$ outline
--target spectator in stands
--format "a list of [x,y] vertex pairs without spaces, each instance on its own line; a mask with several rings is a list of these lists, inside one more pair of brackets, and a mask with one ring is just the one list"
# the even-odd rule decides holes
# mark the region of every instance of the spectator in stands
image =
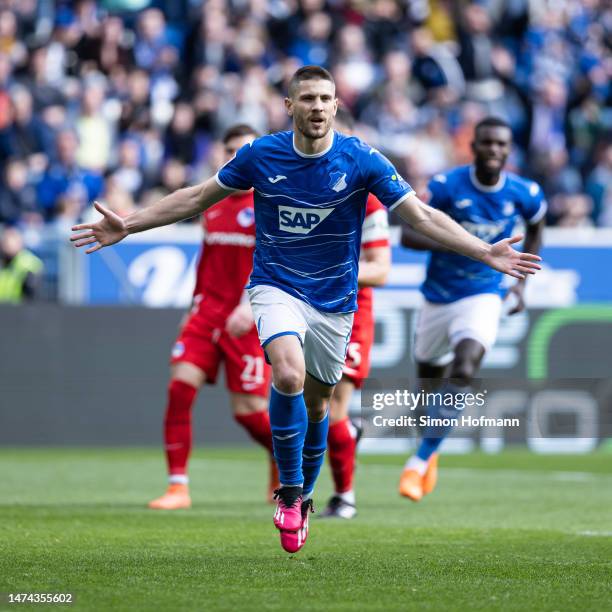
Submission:
[[331,17],[327,12],[320,11],[310,14],[300,28],[300,33],[290,48],[290,54],[297,59],[303,64],[317,64],[325,67],[329,67],[330,57],[330,41],[332,30],[332,22]]
[[58,133],[56,142],[57,146],[57,162],[51,164],[49,168],[38,185],[37,194],[41,211],[47,220],[51,219],[59,202],[60,198],[70,191],[72,197],[80,196],[81,208],[100,194],[103,185],[101,176],[80,166],[77,162],[78,138],[72,129],[64,129]]
[[608,144],[603,150],[599,162],[588,177],[586,188],[594,203],[593,210],[593,217],[599,226],[612,227],[612,144]]
[[119,125],[119,129],[122,133],[147,129],[151,121],[150,96],[150,87],[151,83],[150,78],[147,72],[141,69],[135,69],[128,73],[125,93],[126,97],[122,103]]
[[357,98],[369,89],[375,81],[377,74],[376,68],[372,61],[372,55],[367,46],[367,42],[363,30],[356,25],[348,24],[340,28],[337,34],[336,51],[334,55],[334,74],[336,78],[336,86],[339,97],[350,107],[356,102]]
[[86,64],[91,63],[94,69],[110,75],[115,67],[119,65],[129,69],[134,63],[133,48],[129,34],[126,30],[122,20],[117,16],[112,16],[105,17],[100,29],[86,32],[78,43],[77,52],[80,59]]
[[401,46],[403,37],[409,25],[409,20],[407,16],[402,10],[400,3],[396,0],[375,0],[366,4],[364,29],[369,45],[373,52],[376,61],[380,62],[384,55]]
[[169,42],[164,15],[159,9],[152,8],[144,11],[139,15],[136,29],[137,37],[135,47],[135,59],[138,66],[142,69],[151,72],[157,71],[161,67],[163,53]]
[[58,85],[52,83],[48,75],[47,64],[48,52],[46,47],[42,46],[32,50],[29,59],[28,74],[23,83],[33,96],[35,112],[40,112],[51,106],[64,106],[67,101],[66,96],[63,94]]
[[101,173],[108,167],[111,157],[111,151],[114,135],[114,126],[105,114],[103,104],[105,100],[107,89],[105,79],[101,74],[88,76],[83,83],[83,92],[80,116],[76,119],[76,130],[78,137],[79,145],[77,153],[77,160],[80,166],[94,172]]
[[492,33],[493,26],[490,15],[483,3],[470,3],[466,6],[460,2],[454,2],[456,23],[457,25],[460,49],[458,60],[463,72],[467,87],[466,92],[468,98],[485,103],[495,102],[503,96],[503,88],[501,83],[498,79],[492,61],[492,52],[493,48]]
[[[547,195],[582,193],[586,184],[594,203],[592,215],[598,224],[610,223],[608,190],[603,188],[607,166],[600,156],[603,137],[612,131],[609,67],[612,60],[607,38],[607,4],[600,0],[566,0],[554,4],[524,0],[435,0],[348,2],[309,0],[247,3],[216,0],[164,4],[164,13],[147,0],[85,0],[39,4],[32,0],[0,2],[0,159],[9,160],[11,184],[2,186],[0,197],[4,218],[14,218],[18,209],[34,220],[29,194],[38,186],[41,210],[50,223],[56,214],[65,220],[79,213],[92,194],[101,191],[100,173],[129,193],[138,207],[152,185],[163,189],[214,171],[214,140],[227,124],[241,118],[264,132],[288,128],[282,104],[289,78],[303,61],[330,65],[341,101],[357,115],[356,133],[413,170],[417,181],[440,165],[468,162],[472,127],[484,111],[510,120],[516,140],[513,162],[520,173],[543,181]],[[79,132],[78,163],[57,158],[55,140],[71,140],[61,135],[68,124]],[[410,157],[416,146],[422,147],[421,169]],[[449,149],[448,134],[456,146]]]
[[566,151],[565,130],[565,123],[567,96],[567,88],[562,80],[553,77],[543,78],[536,89],[532,112],[532,124],[530,140],[530,151],[537,157],[551,151]]
[[8,55],[0,53],[0,130],[5,129],[9,124],[12,117],[10,95],[9,91],[14,82],[12,72],[12,65]]
[[178,101],[174,108],[174,114],[166,132],[164,145],[164,149],[167,157],[172,157],[180,160],[183,164],[192,165],[196,162],[198,157],[197,136],[195,132],[195,113],[192,106],[186,101]]
[[38,116],[33,114],[33,102],[31,94],[25,86],[14,86],[10,93],[11,98],[9,123],[5,129],[0,132],[0,160],[12,157],[19,157],[25,159],[33,170],[40,173],[45,169],[51,149],[51,132]]
[[139,199],[146,185],[142,167],[142,146],[136,138],[125,138],[119,146],[118,158],[118,162],[115,168],[111,170],[109,177],[116,186],[134,198]]
[[556,224],[558,227],[579,228],[584,228],[593,227],[593,222],[591,218],[592,208],[592,200],[587,194],[581,193],[574,193],[572,194],[558,194],[553,198],[551,208],[551,213],[558,218]]
[[442,98],[447,103],[455,103],[465,90],[465,82],[461,68],[456,59],[448,48],[441,44],[436,44],[429,30],[425,28],[419,28],[412,32],[411,41],[414,58],[412,68],[412,75],[424,89],[428,99]]
[[18,23],[17,18],[14,12],[8,9],[0,10],[0,52],[8,56],[13,66],[23,66],[27,59],[27,48],[19,38],[18,31]]
[[36,189],[29,181],[29,171],[27,162],[19,158],[5,159],[3,175],[0,184],[0,225],[7,224],[14,224],[37,215]]
[[27,300],[34,299],[38,294],[43,268],[42,261],[24,247],[22,236],[18,229],[14,227],[6,227],[0,235],[0,303],[10,303],[17,304]]

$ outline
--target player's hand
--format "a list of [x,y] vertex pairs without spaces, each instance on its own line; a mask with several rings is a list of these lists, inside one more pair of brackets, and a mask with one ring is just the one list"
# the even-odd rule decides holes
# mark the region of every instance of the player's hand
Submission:
[[250,331],[254,324],[254,322],[250,304],[245,302],[237,306],[228,317],[225,328],[228,334],[233,337],[241,337]]
[[542,268],[537,262],[541,261],[541,257],[535,254],[516,251],[511,245],[515,243],[520,242],[523,238],[522,234],[513,237],[501,240],[492,245],[482,261],[491,267],[499,271],[521,280],[525,279],[527,274],[536,274],[534,273]]
[[97,222],[92,224],[82,224],[73,226],[71,231],[82,232],[71,236],[70,240],[73,242],[75,247],[81,247],[92,244],[97,243],[85,251],[88,255],[102,248],[116,243],[125,238],[128,234],[125,221],[115,213],[98,202],[94,202],[95,209],[102,214],[103,218]]
[[509,316],[519,313],[525,309],[524,292],[524,283],[517,283],[509,288],[505,296],[504,295],[504,300],[510,300],[511,304],[514,303],[511,307],[507,312]]

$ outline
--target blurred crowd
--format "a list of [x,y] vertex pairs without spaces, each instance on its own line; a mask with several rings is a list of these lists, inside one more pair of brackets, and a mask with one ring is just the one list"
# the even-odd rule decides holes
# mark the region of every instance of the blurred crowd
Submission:
[[357,134],[387,154],[419,192],[424,191],[430,175],[469,160],[473,125],[489,113],[509,120],[516,137],[510,168],[540,182],[550,202],[549,224],[564,226],[612,226],[612,121],[610,77],[612,73],[612,13],[608,0],[126,0],[0,0],[0,224],[64,229],[91,215],[91,200],[100,199],[123,216],[180,187],[210,176],[221,162],[219,137],[230,124],[247,121],[263,134],[288,128],[283,100],[290,75],[303,63],[323,64],[334,74],[341,103],[357,117]]

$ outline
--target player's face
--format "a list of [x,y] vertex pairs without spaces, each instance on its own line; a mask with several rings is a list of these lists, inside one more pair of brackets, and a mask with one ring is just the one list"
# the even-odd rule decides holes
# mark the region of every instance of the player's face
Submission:
[[511,131],[508,128],[501,126],[480,127],[476,134],[472,147],[475,158],[476,166],[491,174],[497,174],[503,169],[511,149],[512,139]]
[[285,100],[286,105],[289,116],[293,118],[294,127],[306,137],[314,140],[325,137],[333,125],[333,121],[337,108],[337,101],[334,84],[327,80],[321,79],[310,79],[298,83],[294,96]]
[[224,147],[224,163],[225,163],[232,159],[240,148],[246,144],[250,143],[255,139],[254,135],[246,135],[242,136],[237,136],[228,140]]

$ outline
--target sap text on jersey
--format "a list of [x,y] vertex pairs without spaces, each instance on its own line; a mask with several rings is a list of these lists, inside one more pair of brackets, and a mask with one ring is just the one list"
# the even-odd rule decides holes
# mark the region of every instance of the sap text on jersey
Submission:
[[322,209],[313,209],[284,206],[279,206],[279,228],[284,231],[292,233],[304,234],[308,234],[315,228],[333,212],[334,208]]

